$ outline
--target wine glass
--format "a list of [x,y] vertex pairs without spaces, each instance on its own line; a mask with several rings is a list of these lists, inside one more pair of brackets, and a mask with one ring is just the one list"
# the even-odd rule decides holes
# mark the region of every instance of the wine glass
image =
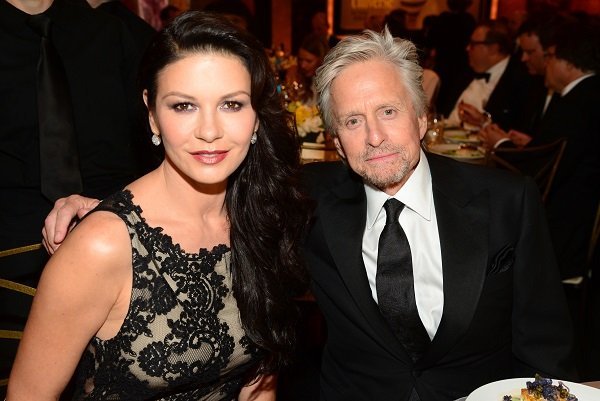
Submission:
[[427,129],[424,140],[427,147],[428,146],[443,142],[444,124],[444,117],[442,114],[434,113],[428,114]]

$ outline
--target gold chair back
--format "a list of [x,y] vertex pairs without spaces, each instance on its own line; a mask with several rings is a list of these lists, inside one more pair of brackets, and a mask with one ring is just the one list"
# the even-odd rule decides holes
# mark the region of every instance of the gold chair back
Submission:
[[[0,291],[11,291],[28,296],[34,297],[36,289],[32,287],[6,279],[0,278]],[[0,258],[37,250],[41,248],[41,244],[36,244],[0,251]],[[22,337],[23,332],[20,330],[11,330],[0,328],[0,340],[15,341],[19,341]],[[8,386],[8,378],[0,378],[0,388]]]
[[522,148],[498,148],[490,150],[486,155],[486,165],[504,169],[517,173],[530,176],[534,179],[540,190],[542,201],[545,203],[550,192],[558,166],[562,158],[567,142],[567,138],[561,138],[550,143],[542,145]]

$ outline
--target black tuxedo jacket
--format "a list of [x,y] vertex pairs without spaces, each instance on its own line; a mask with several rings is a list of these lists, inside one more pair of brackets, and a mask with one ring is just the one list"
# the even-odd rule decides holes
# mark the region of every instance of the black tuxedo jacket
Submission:
[[534,82],[534,78],[528,74],[524,65],[516,56],[511,56],[508,64],[505,70],[492,92],[484,108],[488,112],[492,115],[493,121],[505,130],[512,129],[525,130],[531,118],[531,111],[528,105],[531,101],[530,94],[531,87]]
[[[557,170],[546,205],[549,228],[558,260],[562,278],[567,278],[584,275],[586,267],[586,258],[590,236],[600,196],[600,120],[599,116],[600,110],[600,78],[596,75],[584,79],[563,97],[555,95],[539,123],[539,129],[528,146],[534,146],[551,142],[562,137],[567,138],[567,146]],[[506,147],[515,147],[509,140],[500,145]]]
[[556,377],[572,377],[573,373],[570,357],[572,341],[570,323],[536,187],[530,180],[433,156],[428,156],[432,176],[434,200],[438,222],[443,268],[444,310],[440,325],[427,353],[414,364],[388,327],[371,295],[361,253],[366,217],[366,197],[362,181],[341,162],[321,163],[306,166],[306,178],[312,195],[317,202],[314,221],[306,242],[306,256],[313,282],[313,290],[327,323],[328,336],[323,355],[320,384],[322,400],[387,400],[408,400],[414,388],[422,401],[453,400],[488,382],[510,377],[531,376],[537,372]]

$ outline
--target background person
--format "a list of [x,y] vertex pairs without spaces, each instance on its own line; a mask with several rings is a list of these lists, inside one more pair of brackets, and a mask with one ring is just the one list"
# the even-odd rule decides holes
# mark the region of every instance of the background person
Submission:
[[486,112],[501,127],[517,127],[521,125],[523,120],[522,111],[527,100],[526,96],[531,85],[529,75],[518,57],[512,56],[513,42],[506,25],[498,21],[492,21],[479,24],[473,32],[467,48],[470,66],[477,75],[463,91],[447,120],[448,124],[456,126],[464,122],[468,128],[479,128],[487,122],[482,113]]
[[[41,241],[40,230],[56,198],[75,192],[94,197],[105,197],[132,180],[145,169],[142,156],[148,155],[137,139],[143,135],[137,130],[135,84],[135,74],[141,50],[125,26],[111,16],[93,9],[87,3],[62,0],[10,0],[0,2],[0,117],[0,169],[4,172],[0,184],[0,250],[31,249],[24,252],[0,258],[0,278],[35,287],[47,258],[43,249],[35,248]],[[11,295],[2,290],[0,297],[0,322],[3,329],[22,330],[32,301],[27,297]],[[44,42],[51,51],[59,80],[48,86],[62,90],[59,98],[54,91],[43,91],[37,76],[49,77],[38,72]],[[0,346],[0,377],[7,377],[16,349],[16,342]],[[65,145],[55,148],[41,145],[50,137],[48,129],[59,137],[66,132],[73,151],[63,152]],[[48,35],[38,32],[31,25],[34,19],[48,21]],[[56,194],[65,183],[64,176],[78,176],[77,189],[70,187]],[[71,160],[78,154],[79,160],[62,169],[58,168],[57,160]],[[62,172],[52,181],[44,177],[57,171]],[[52,192],[42,193],[49,186]]]
[[329,48],[323,37],[315,34],[308,34],[302,41],[297,54],[297,64],[296,68],[290,68],[286,77],[286,81],[288,81],[288,85],[294,81],[299,85],[298,96],[300,101],[307,105],[311,106],[316,104],[316,92],[314,86],[314,77],[317,69],[321,64]]

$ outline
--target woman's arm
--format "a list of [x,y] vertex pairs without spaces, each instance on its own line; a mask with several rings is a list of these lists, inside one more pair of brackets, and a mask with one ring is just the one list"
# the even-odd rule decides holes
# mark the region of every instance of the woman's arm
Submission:
[[276,375],[270,375],[268,376],[262,376],[257,379],[257,381],[243,387],[239,394],[238,401],[276,401],[276,395],[277,379]]
[[131,270],[131,247],[128,233],[124,224],[116,215],[105,212],[97,212],[90,216],[72,232],[44,269],[10,376],[7,397],[7,401],[37,400],[57,400],[71,377],[85,348],[92,337],[110,338],[118,332],[126,313],[130,297],[132,277]]

